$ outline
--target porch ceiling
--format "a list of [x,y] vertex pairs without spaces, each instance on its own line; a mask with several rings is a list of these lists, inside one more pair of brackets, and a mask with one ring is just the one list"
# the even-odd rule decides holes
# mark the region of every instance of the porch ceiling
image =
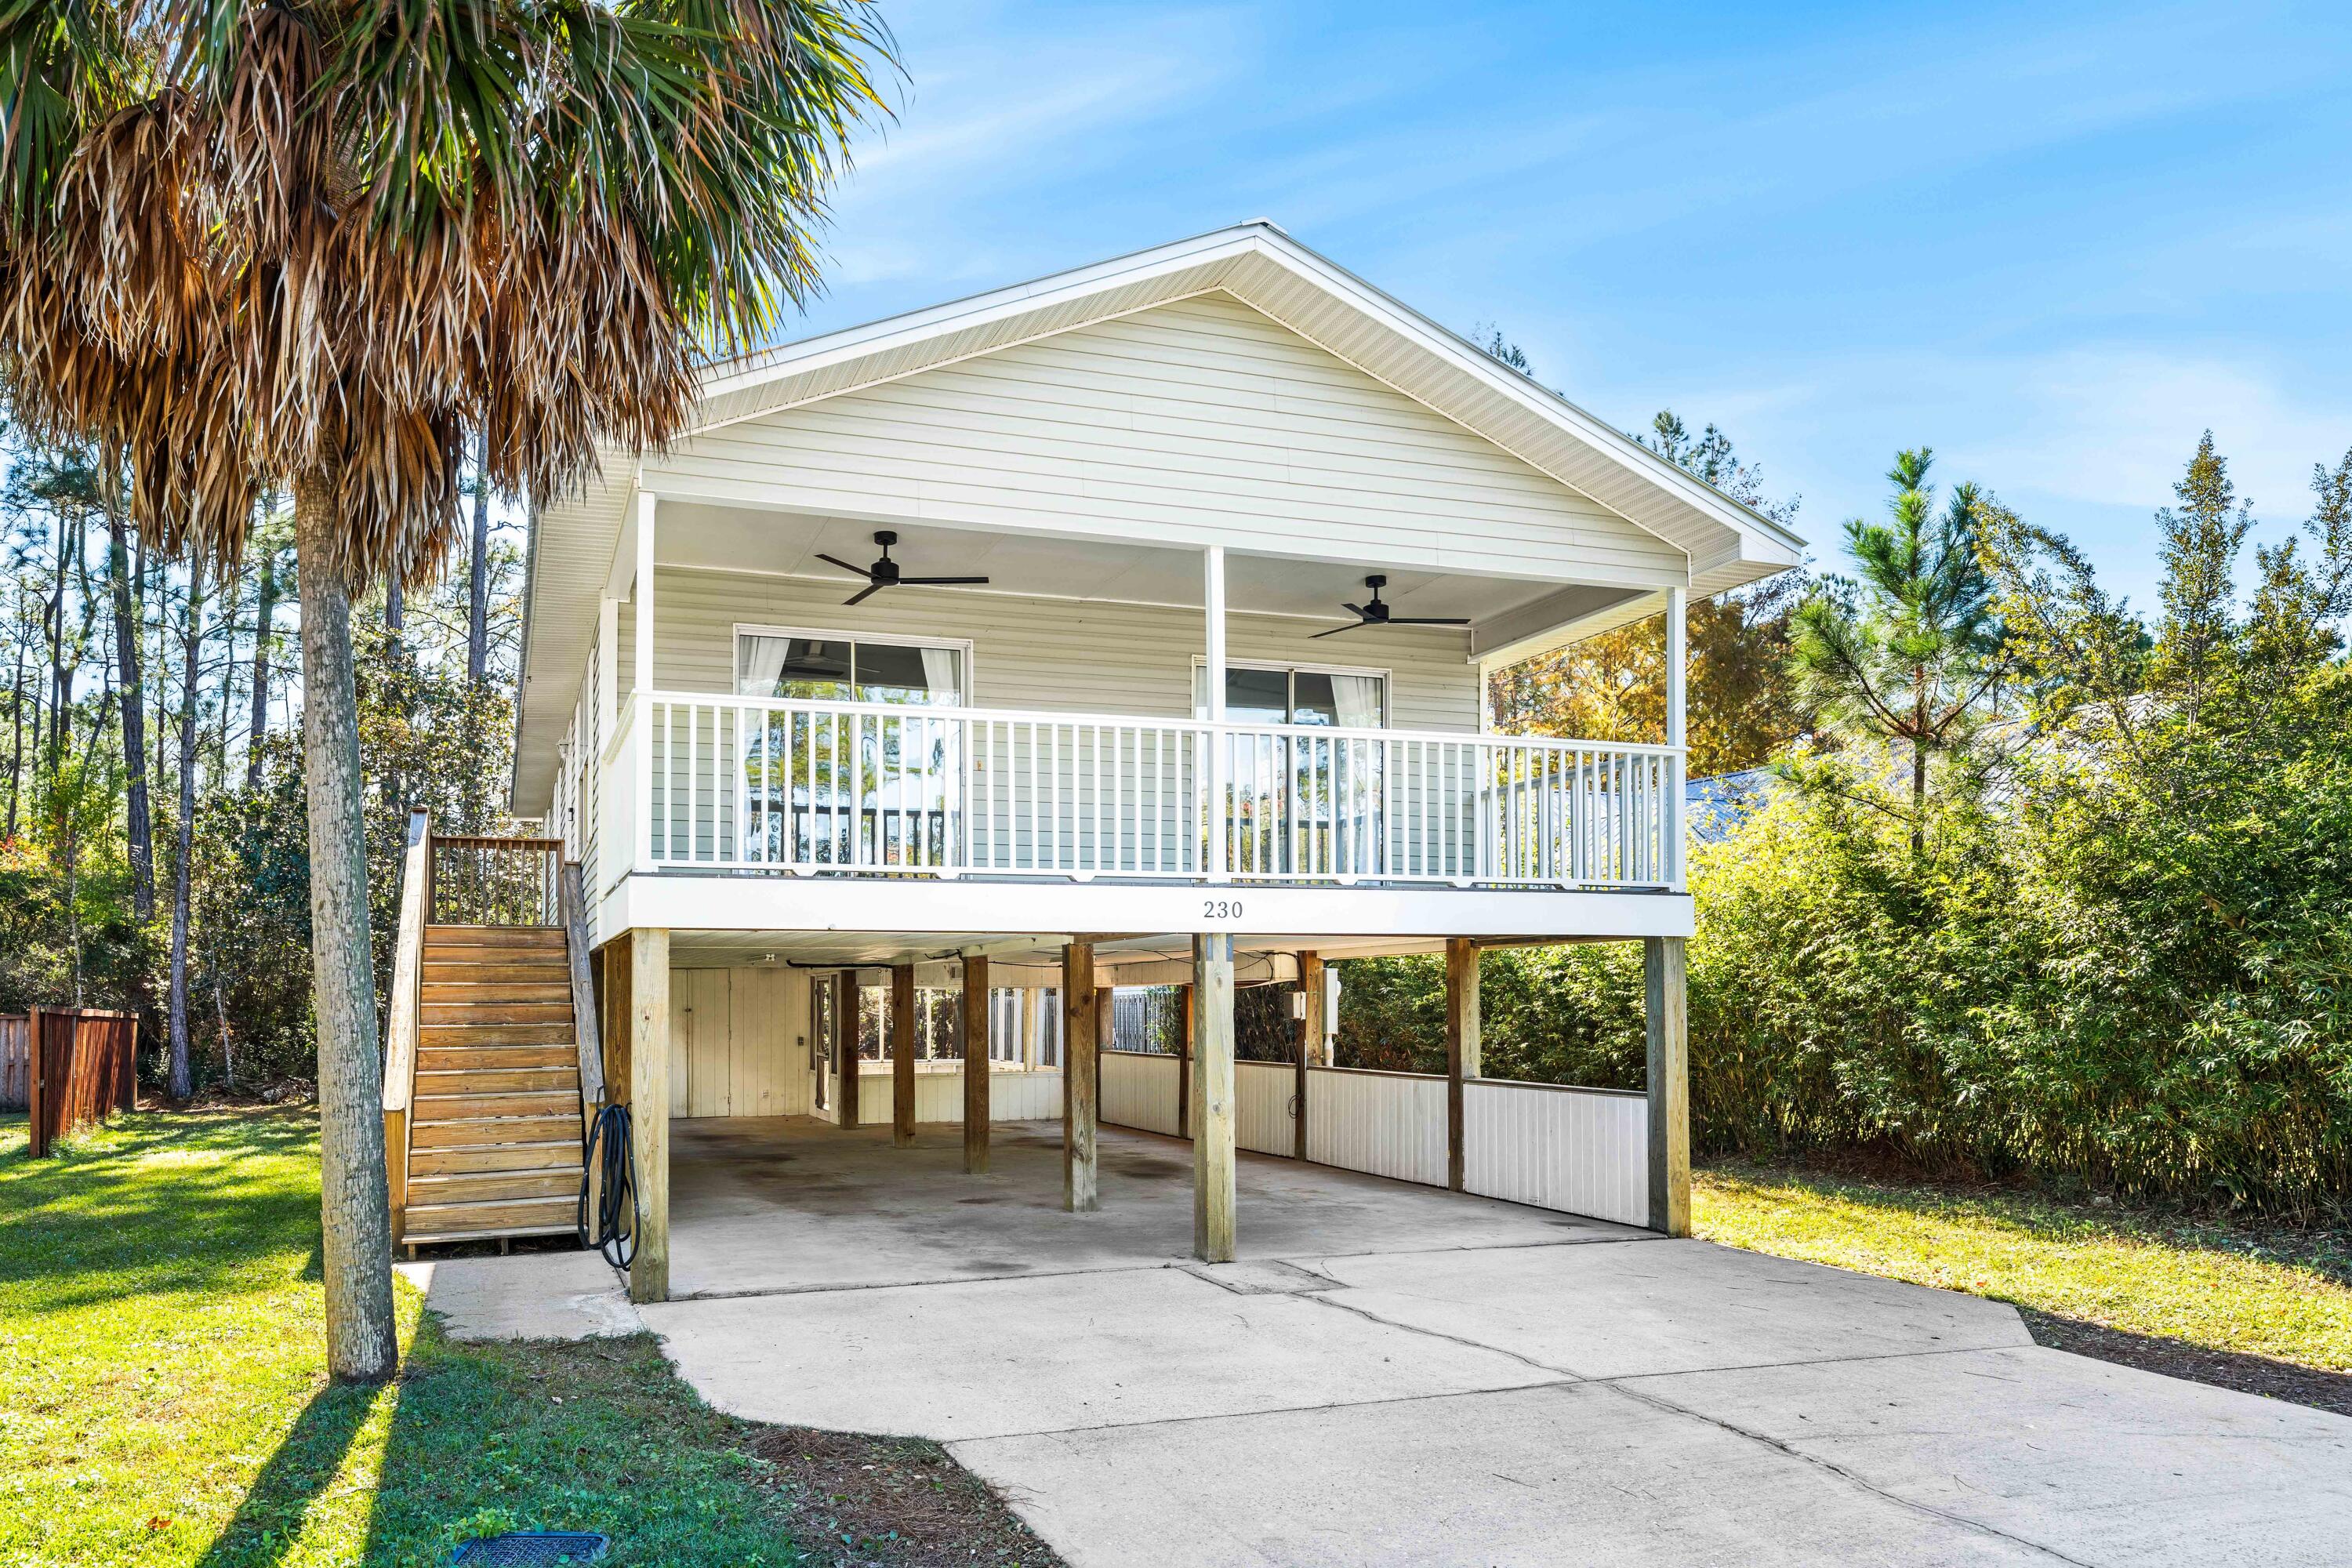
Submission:
[[[984,574],[992,579],[986,588],[936,591],[980,595],[1021,595],[1192,608],[1203,606],[1201,552],[1131,542],[901,524],[892,555],[912,574]],[[766,510],[678,502],[666,508],[655,549],[661,565],[806,577],[840,584],[845,598],[864,584],[816,557],[828,554],[863,564],[876,554],[871,523]],[[1365,602],[1367,566],[1349,563],[1305,561],[1228,552],[1228,611],[1311,618],[1339,626],[1351,620],[1340,605]],[[1486,624],[1558,593],[1559,584],[1480,575],[1391,571],[1382,596],[1402,616],[1468,617]],[[1377,639],[1367,634],[1330,642],[1334,661],[1346,662],[1349,649]]]

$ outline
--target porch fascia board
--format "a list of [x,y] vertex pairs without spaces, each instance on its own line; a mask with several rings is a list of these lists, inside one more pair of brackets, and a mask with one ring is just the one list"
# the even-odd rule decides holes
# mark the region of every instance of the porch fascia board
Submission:
[[[603,897],[598,941],[638,926],[677,931],[956,931],[975,939],[1047,932],[1144,931],[1174,935],[1208,931],[1250,938],[1309,933],[1337,937],[1493,937],[1622,940],[1692,935],[1695,917],[1689,895],[1671,892],[1374,887],[1306,887],[1250,883],[1129,883],[973,877],[942,878],[730,876],[656,873],[625,876]],[[1212,905],[1240,910],[1234,918],[1211,918]]]

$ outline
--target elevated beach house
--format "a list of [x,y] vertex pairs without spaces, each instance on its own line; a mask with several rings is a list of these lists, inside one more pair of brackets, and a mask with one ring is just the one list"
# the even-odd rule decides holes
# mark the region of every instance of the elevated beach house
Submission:
[[[512,806],[543,838],[416,841],[386,1092],[396,1203],[408,1243],[572,1228],[583,1111],[624,1101],[634,1114],[639,1297],[669,1295],[671,1121],[767,1117],[806,1136],[885,1122],[902,1144],[925,1122],[962,1122],[965,1168],[986,1170],[991,1122],[1061,1121],[1064,1205],[1097,1205],[1098,1121],[1191,1141],[1197,1256],[1232,1257],[1237,1148],[1664,1229],[1685,1229],[1683,619],[1686,604],[1796,564],[1801,541],[1265,223],[1252,223],[714,366],[693,433],[664,454],[611,461],[601,479],[534,520]],[[1651,1049],[1647,1096],[1498,1082],[1479,1074],[1477,949],[1566,939],[1647,944]],[[1485,676],[1497,668],[1663,612],[1672,698],[1661,744],[1621,744],[1496,733],[1484,713]],[[1333,960],[1413,952],[1448,954],[1448,1075],[1359,1073],[1329,1065]],[[1295,980],[1296,1059],[1234,1061],[1235,986]]]

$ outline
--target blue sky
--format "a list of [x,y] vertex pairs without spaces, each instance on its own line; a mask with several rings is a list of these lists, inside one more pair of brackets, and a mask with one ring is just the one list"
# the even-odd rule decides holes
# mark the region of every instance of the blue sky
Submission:
[[1975,478],[2023,513],[2086,544],[2109,584],[2151,609],[2156,572],[2148,518],[2208,425],[2273,538],[2308,514],[2310,466],[2352,446],[2352,7],[2313,5],[1059,5],[884,0],[908,68],[898,124],[866,142],[835,204],[830,291],[806,322],[820,331],[1260,216],[1459,331],[1494,322],[1526,348],[1540,378],[1622,427],[1643,427],[1657,407],[1723,425],[1776,493],[1801,492],[1801,530],[1831,559],[1843,518],[1884,507],[1883,471],[1898,446],[1933,445],[1941,479]]

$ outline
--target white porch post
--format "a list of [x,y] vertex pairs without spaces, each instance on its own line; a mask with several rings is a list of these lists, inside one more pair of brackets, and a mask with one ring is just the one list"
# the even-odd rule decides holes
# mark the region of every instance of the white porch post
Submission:
[[610,745],[615,728],[618,698],[617,686],[619,674],[617,651],[619,600],[608,594],[599,596],[597,685],[599,697],[594,763],[601,767],[604,750]]
[[652,782],[651,692],[654,680],[655,599],[654,578],[656,498],[652,492],[640,491],[637,501],[633,708],[636,816],[636,868],[643,872],[652,869],[654,836]]
[[1223,545],[1209,545],[1204,552],[1205,678],[1208,718],[1213,727],[1206,739],[1209,753],[1205,773],[1210,802],[1205,817],[1209,840],[1205,868],[1210,876],[1221,879],[1226,872],[1228,805],[1224,797],[1225,741],[1214,726],[1222,725],[1226,717],[1225,559]]
[[1664,633],[1665,679],[1667,695],[1666,742],[1675,752],[1668,763],[1664,823],[1666,879],[1673,889],[1680,891],[1685,885],[1684,825],[1686,765],[1686,643],[1687,590],[1677,587],[1667,589]]

